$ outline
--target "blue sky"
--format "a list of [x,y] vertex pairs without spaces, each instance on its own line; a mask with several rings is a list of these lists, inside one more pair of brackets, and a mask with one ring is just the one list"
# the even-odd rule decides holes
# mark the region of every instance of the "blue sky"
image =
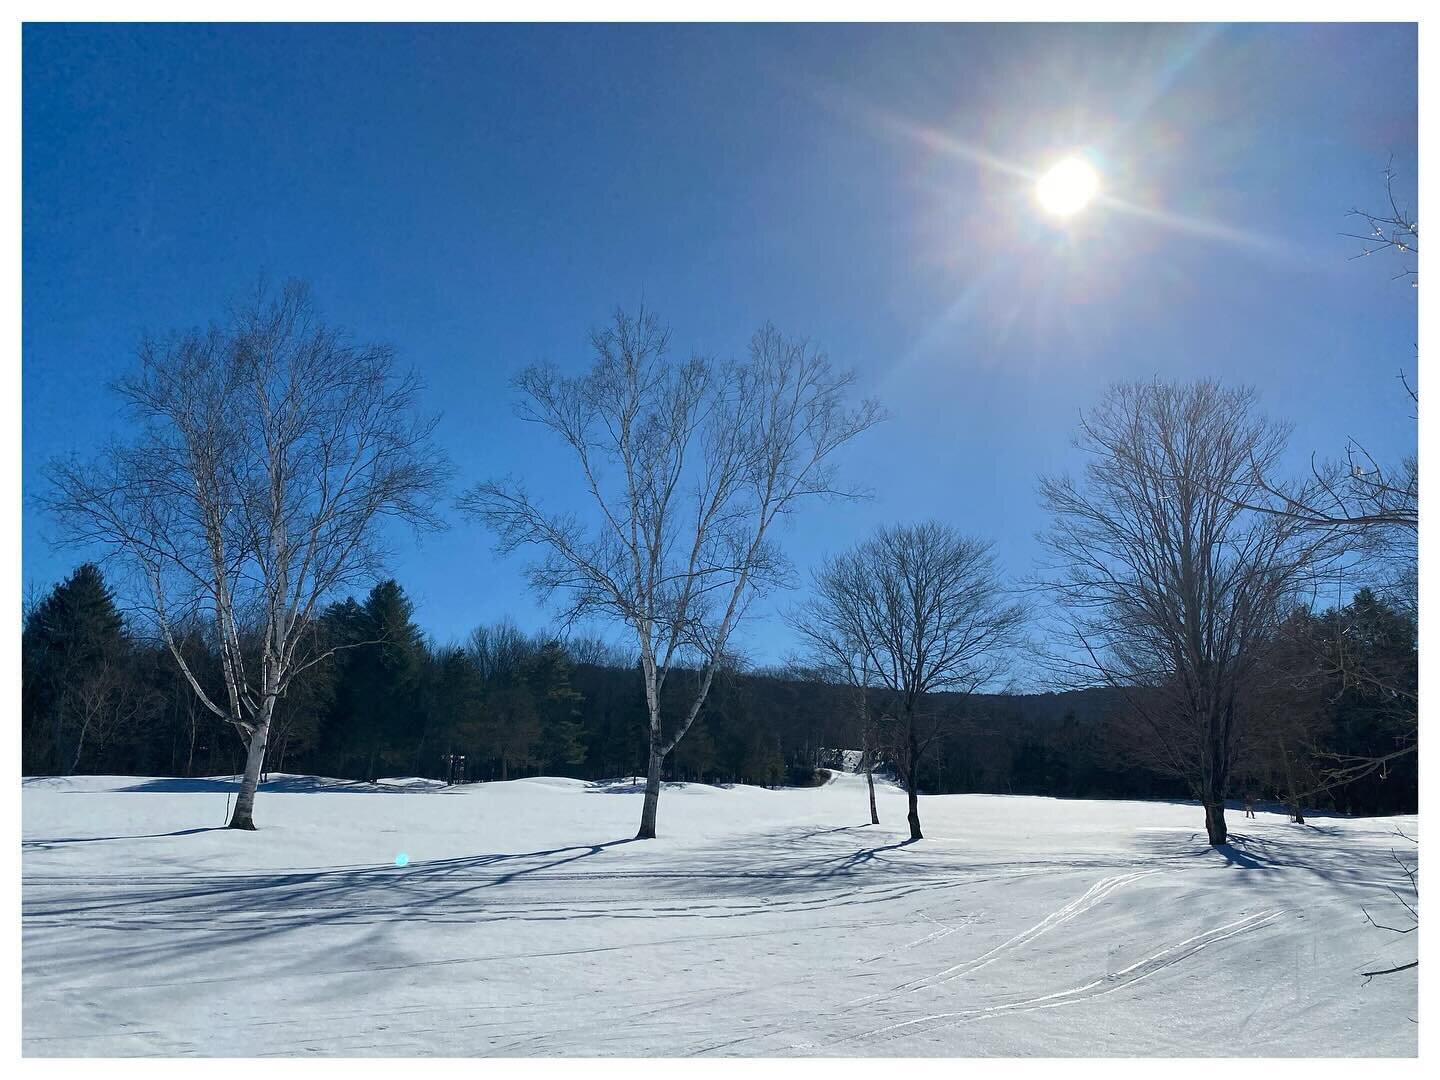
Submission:
[[[574,491],[564,457],[511,415],[510,376],[539,358],[581,368],[587,332],[617,306],[644,302],[665,317],[679,349],[736,354],[763,320],[820,342],[892,415],[845,455],[845,475],[876,493],[864,504],[814,507],[782,536],[801,573],[884,522],[936,517],[995,540],[1006,571],[1023,577],[1037,558],[1035,477],[1077,465],[1068,440],[1078,412],[1116,379],[1212,376],[1256,385],[1270,413],[1293,422],[1295,469],[1356,437],[1383,459],[1412,451],[1415,433],[1396,373],[1414,370],[1415,298],[1390,261],[1352,261],[1346,209],[1384,200],[1382,172],[1391,158],[1412,206],[1416,151],[1416,33],[1411,25],[1157,26],[30,26],[23,33],[23,486],[32,495],[46,459],[93,450],[123,423],[105,384],[130,366],[141,335],[205,324],[260,275],[309,279],[324,315],[364,338],[388,340],[422,374],[460,485],[513,473],[538,491]],[[495,560],[483,529],[458,521],[446,534],[401,542],[394,573],[414,598],[423,627],[443,641],[508,613],[531,629],[546,621],[513,560]],[[1091,153],[1117,206],[1096,206],[1061,228],[1037,212],[1026,175],[1074,148]],[[45,523],[26,509],[23,582],[48,587],[82,557],[49,547]],[[757,661],[777,660],[789,647],[780,598],[758,606],[745,640]]]

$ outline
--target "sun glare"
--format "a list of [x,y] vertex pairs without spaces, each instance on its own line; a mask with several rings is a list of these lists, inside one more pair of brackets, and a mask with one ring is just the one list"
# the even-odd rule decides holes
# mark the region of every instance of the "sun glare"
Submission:
[[1063,218],[1071,216],[1081,210],[1093,200],[1099,189],[1099,176],[1089,163],[1078,157],[1071,157],[1058,162],[1042,175],[1036,186],[1036,197],[1042,208],[1052,215]]

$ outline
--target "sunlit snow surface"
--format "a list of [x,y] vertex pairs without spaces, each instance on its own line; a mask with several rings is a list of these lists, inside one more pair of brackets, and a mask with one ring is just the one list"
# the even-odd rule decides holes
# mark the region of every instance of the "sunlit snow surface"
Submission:
[[221,830],[232,783],[124,778],[26,779],[23,797],[23,1050],[28,1055],[1363,1055],[1414,1055],[1417,1043],[1415,970],[1366,981],[1358,973],[1413,960],[1417,934],[1391,934],[1365,923],[1362,904],[1382,923],[1410,925],[1390,887],[1411,898],[1393,852],[1414,863],[1417,820],[1317,818],[1299,827],[1277,814],[1229,815],[1235,843],[1219,852],[1206,846],[1197,807],[1170,803],[1067,801],[994,795],[922,798],[925,841],[905,845],[903,793],[880,786],[880,827],[868,821],[864,781],[852,775],[803,791],[668,785],[660,802],[660,840],[632,843],[641,797],[629,781],[605,786],[552,778],[454,788],[403,779],[377,787],[286,775],[259,793],[255,834]]

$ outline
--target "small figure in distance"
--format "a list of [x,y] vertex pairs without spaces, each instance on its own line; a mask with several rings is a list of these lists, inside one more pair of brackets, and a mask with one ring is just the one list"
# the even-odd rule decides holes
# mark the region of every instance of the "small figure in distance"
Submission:
[[1247,818],[1256,818],[1254,800],[1248,792],[1244,796],[1243,802],[1244,806],[1244,816]]

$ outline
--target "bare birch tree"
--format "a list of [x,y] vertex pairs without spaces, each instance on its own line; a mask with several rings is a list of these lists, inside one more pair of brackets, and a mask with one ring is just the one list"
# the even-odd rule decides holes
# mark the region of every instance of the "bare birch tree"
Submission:
[[944,733],[949,712],[926,707],[925,696],[940,690],[971,695],[997,679],[1008,665],[1010,651],[1018,645],[1026,616],[1024,607],[1007,595],[996,566],[991,545],[934,521],[916,525],[885,528],[850,552],[830,559],[814,577],[814,595],[789,621],[816,653],[844,669],[851,680],[885,689],[895,700],[899,730],[893,748],[906,785],[911,840],[922,839],[918,805],[919,770],[926,753]]
[[[463,495],[459,506],[495,531],[502,554],[534,545],[542,554],[529,570],[530,583],[545,597],[562,594],[564,622],[599,616],[628,626],[638,645],[649,719],[647,783],[638,838],[654,838],[662,764],[698,716],[733,632],[751,598],[786,581],[787,567],[772,538],[776,521],[812,498],[836,495],[834,453],[881,418],[877,404],[867,401],[851,411],[844,402],[854,376],[834,371],[824,354],[767,326],[753,337],[746,360],[724,363],[697,356],[681,363],[669,356],[669,331],[643,309],[636,317],[618,311],[609,327],[591,335],[595,360],[587,375],[569,378],[548,365],[529,368],[518,377],[522,417],[555,433],[571,449],[595,515],[593,522],[546,510],[517,482],[482,482]],[[662,691],[682,669],[696,674],[677,716],[662,717]]]
[[1302,519],[1250,509],[1280,459],[1289,430],[1256,414],[1254,392],[1201,381],[1190,384],[1136,383],[1116,385],[1098,406],[1083,415],[1075,445],[1088,456],[1083,484],[1068,477],[1042,478],[1039,492],[1054,524],[1042,538],[1053,558],[1040,583],[1053,592],[1072,651],[1054,658],[1074,683],[1106,684],[1120,689],[1163,760],[1204,806],[1207,836],[1215,846],[1227,841],[1224,802],[1244,726],[1244,696],[1260,675],[1272,639],[1337,551],[1331,537],[1307,528]]
[[[234,726],[247,747],[246,765],[230,828],[254,829],[253,808],[276,703],[297,675],[330,654],[312,634],[319,603],[373,575],[384,559],[380,528],[387,519],[436,528],[447,465],[430,441],[435,420],[416,416],[417,378],[397,370],[391,348],[354,342],[317,319],[306,286],[293,282],[275,294],[261,286],[251,301],[233,312],[227,325],[141,345],[139,371],[116,386],[138,429],[131,441],[114,441],[97,462],[60,461],[51,465],[49,506],[72,544],[105,546],[142,580],[143,602],[195,696],[209,712]],[[221,659],[223,693],[196,678],[177,634],[195,616],[206,619]]]
[[787,621],[805,643],[809,651],[805,657],[790,658],[785,674],[799,682],[828,684],[847,688],[854,710],[861,744],[858,768],[866,780],[871,825],[880,824],[874,785],[874,771],[881,761],[881,743],[878,719],[871,702],[872,693],[867,659],[858,645],[840,640],[837,636],[811,621],[803,607],[786,615]]

